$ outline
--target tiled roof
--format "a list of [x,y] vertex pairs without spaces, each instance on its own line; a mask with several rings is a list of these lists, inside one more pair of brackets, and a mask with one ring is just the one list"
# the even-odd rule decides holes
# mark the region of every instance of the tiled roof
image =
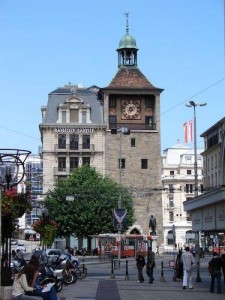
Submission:
[[107,88],[118,89],[159,89],[155,87],[150,83],[150,82],[142,73],[137,67],[120,67],[117,73]]

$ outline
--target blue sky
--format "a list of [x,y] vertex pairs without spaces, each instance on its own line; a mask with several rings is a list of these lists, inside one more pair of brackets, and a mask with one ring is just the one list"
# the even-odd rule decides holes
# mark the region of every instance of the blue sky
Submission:
[[130,35],[136,38],[138,49],[138,67],[154,86],[165,89],[161,96],[161,150],[167,148],[177,143],[177,138],[183,143],[183,123],[193,118],[193,109],[185,107],[185,102],[191,99],[198,103],[207,101],[207,106],[196,108],[197,123],[198,147],[203,147],[203,142],[199,135],[219,120],[225,116],[224,102],[225,88],[224,13],[224,0],[218,0],[128,0],[66,0],[62,1],[52,0],[0,0],[0,113],[0,148],[17,148],[29,150],[36,154],[40,144],[39,124],[41,120],[41,106],[47,105],[48,93],[61,86],[70,82],[74,84],[82,83],[86,87],[93,85],[104,87],[109,84],[117,71],[117,49],[120,39],[125,33],[126,23],[125,12],[129,12],[129,21]]

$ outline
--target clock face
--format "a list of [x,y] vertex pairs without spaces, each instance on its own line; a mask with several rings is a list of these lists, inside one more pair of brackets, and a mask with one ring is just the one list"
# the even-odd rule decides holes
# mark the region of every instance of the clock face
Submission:
[[123,100],[122,103],[122,117],[126,119],[140,119],[140,100]]

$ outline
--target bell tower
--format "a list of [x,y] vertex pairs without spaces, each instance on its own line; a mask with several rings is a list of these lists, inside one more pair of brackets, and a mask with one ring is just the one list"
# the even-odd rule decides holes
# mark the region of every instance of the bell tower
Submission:
[[129,34],[129,24],[128,20],[129,16],[129,13],[125,13],[126,17],[126,35],[124,35],[121,39],[119,43],[119,46],[117,50],[118,54],[118,67],[123,66],[137,66],[137,53],[138,49],[136,45],[136,40],[130,35]]
[[[106,125],[105,148],[105,174],[129,189],[133,196],[136,222],[133,226],[138,226],[144,234],[148,235],[152,231],[149,227],[150,216],[154,216],[157,221],[157,227],[153,233],[157,239],[159,246],[163,242],[162,221],[162,205],[160,189],[162,185],[161,182],[160,115],[160,94],[164,90],[153,85],[140,70],[137,65],[137,54],[138,50],[135,39],[129,34],[128,13],[126,15],[126,34],[120,39],[119,46],[116,50],[118,54],[118,69],[116,74],[108,86],[101,89],[104,105],[104,121]],[[130,135],[121,134],[123,128],[129,129]],[[113,129],[117,129],[118,134],[112,134]],[[123,199],[121,199],[122,206],[123,208]]]

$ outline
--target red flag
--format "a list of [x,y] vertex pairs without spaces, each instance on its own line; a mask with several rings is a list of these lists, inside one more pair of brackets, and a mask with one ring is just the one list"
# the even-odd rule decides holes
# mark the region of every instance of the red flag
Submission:
[[183,125],[184,135],[184,142],[185,144],[188,143],[188,128],[187,123],[186,121]]
[[193,142],[193,123],[191,119],[189,122],[189,127],[188,125],[189,129],[188,127],[189,131],[188,129],[189,133],[189,142]]

